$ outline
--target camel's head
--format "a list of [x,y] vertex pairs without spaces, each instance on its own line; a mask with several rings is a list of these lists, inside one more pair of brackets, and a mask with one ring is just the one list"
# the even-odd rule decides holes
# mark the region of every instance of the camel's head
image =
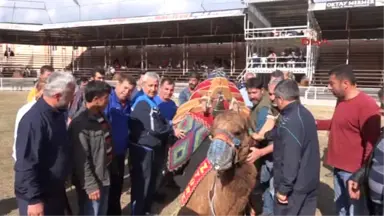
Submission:
[[249,126],[249,121],[242,115],[238,112],[230,111],[225,111],[217,116],[214,121],[211,131],[213,137],[207,156],[208,159],[212,164],[215,170],[219,172],[219,173],[230,169],[236,165],[240,164],[244,162],[249,152],[250,145],[251,139],[248,132]]

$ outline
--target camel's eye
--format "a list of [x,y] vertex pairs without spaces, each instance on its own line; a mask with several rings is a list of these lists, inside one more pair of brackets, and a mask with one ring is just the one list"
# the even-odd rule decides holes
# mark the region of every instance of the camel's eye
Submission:
[[242,133],[238,131],[233,134],[235,136],[240,136],[241,134]]

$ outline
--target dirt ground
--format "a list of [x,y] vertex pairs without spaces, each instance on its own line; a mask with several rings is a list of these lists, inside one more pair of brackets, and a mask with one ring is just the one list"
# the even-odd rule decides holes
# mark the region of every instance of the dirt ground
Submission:
[[[14,195],[14,189],[13,185],[14,181],[13,160],[11,156],[12,150],[15,116],[17,111],[26,101],[27,92],[0,92],[0,147],[2,148],[0,152],[0,215],[16,215],[18,214],[16,201]],[[321,182],[318,201],[318,210],[316,215],[330,215],[334,214],[333,195],[333,189],[332,176],[326,175],[330,173],[330,168],[322,165],[321,170]],[[162,215],[170,215],[176,211],[178,207],[178,202],[176,198],[172,203],[173,198],[171,196],[167,196],[165,204],[155,204],[154,211]],[[318,119],[324,119],[330,117],[333,112],[333,108],[317,106],[308,107]],[[128,181],[126,181],[122,202],[124,214],[129,214],[129,201],[130,197],[129,192],[130,186]],[[327,132],[319,132],[320,148],[322,158],[327,144]],[[75,204],[75,200],[74,191],[70,191],[69,196],[73,207]],[[177,192],[173,191],[168,191],[175,197],[177,197]]]

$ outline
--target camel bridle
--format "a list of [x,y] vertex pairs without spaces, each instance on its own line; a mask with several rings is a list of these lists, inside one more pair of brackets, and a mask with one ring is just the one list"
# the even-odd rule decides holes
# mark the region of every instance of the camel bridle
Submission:
[[[223,130],[217,130],[217,132],[213,138],[214,139],[220,140],[224,142],[230,146],[231,148],[235,149],[235,153],[233,161],[234,166],[240,162],[239,157],[239,153],[241,145],[241,141],[235,136]],[[216,193],[214,192],[216,188],[216,177],[215,177],[211,188],[208,192],[208,196],[209,204],[212,216],[216,216],[216,213],[214,207],[214,200]]]

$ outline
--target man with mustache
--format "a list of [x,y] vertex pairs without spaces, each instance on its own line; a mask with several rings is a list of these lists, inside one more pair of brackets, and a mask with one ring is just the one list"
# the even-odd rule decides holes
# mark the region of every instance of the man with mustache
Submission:
[[132,107],[130,127],[130,156],[132,188],[131,196],[132,204],[132,215],[144,215],[150,213],[154,197],[163,168],[165,157],[165,151],[167,142],[169,137],[173,132],[172,127],[166,119],[162,115],[154,99],[157,94],[160,77],[154,72],[147,72],[143,78],[143,95],[138,97]]
[[200,81],[200,75],[196,72],[191,72],[189,76],[188,87],[187,87],[180,92],[178,101],[179,105],[180,106],[189,100],[190,97],[195,88],[198,84]]
[[355,75],[353,69],[350,65],[339,65],[329,71],[329,81],[328,88],[338,100],[332,118],[327,120],[316,120],[318,130],[329,130],[328,149],[326,158],[326,164],[334,167],[333,173],[334,177],[334,188],[335,202],[337,214],[341,216],[348,215],[364,215],[366,210],[364,196],[357,200],[352,200],[348,193],[348,187],[347,182],[353,173],[360,169],[368,158],[371,152],[373,147],[380,135],[380,110],[373,98],[358,89]]
[[[249,163],[255,163],[257,159],[262,158],[262,160],[259,165],[261,165],[261,171],[260,176],[261,188],[263,191],[263,198],[264,202],[263,211],[263,215],[269,215],[273,214],[273,200],[268,189],[269,187],[269,182],[271,178],[272,167],[273,165],[271,151],[272,153],[273,148],[268,140],[259,140],[258,147],[251,147],[251,152],[248,156],[247,161]],[[265,90],[263,80],[259,77],[248,79],[246,86],[249,98],[253,105],[251,109],[251,120],[253,127],[254,134],[258,134],[266,122],[271,109],[271,103]],[[254,212],[250,213],[253,214]]]

